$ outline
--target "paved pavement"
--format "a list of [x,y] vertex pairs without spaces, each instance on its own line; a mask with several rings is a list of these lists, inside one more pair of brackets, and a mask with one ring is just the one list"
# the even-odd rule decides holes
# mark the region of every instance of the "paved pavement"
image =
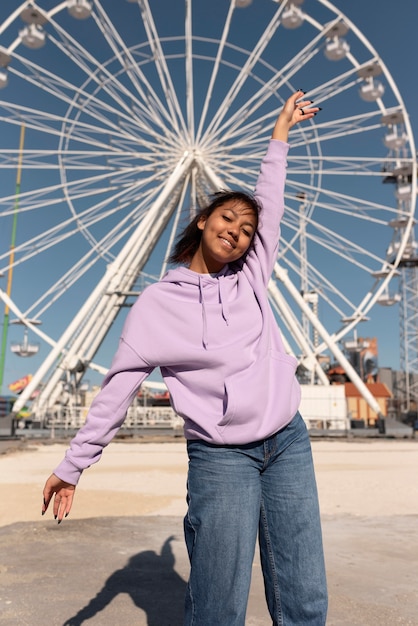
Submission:
[[[180,517],[156,516],[152,517],[123,517],[65,520],[59,525],[52,520],[43,518],[38,522],[15,523],[0,529],[0,625],[7,626],[76,626],[83,624],[101,626],[181,626],[184,594],[188,571],[188,563],[182,536],[182,521]],[[418,604],[417,579],[418,548],[416,540],[417,518],[412,516],[360,520],[346,515],[344,519],[328,516],[323,522],[330,593],[330,608],[328,626],[367,626],[418,625]],[[259,562],[256,557],[246,626],[265,626],[271,623],[266,611]]]

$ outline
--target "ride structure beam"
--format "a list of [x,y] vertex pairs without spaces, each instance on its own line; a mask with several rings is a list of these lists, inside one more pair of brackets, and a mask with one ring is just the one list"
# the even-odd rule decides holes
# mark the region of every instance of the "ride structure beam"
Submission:
[[289,279],[287,271],[282,268],[276,262],[274,272],[277,279],[283,284],[302,312],[306,316],[313,327],[321,337],[336,360],[343,368],[345,372],[370,407],[377,415],[380,421],[382,419],[380,406],[365,384],[352,366],[348,360],[313,312],[298,290]]
[[48,381],[37,397],[33,407],[38,414],[44,414],[51,405],[52,398],[58,397],[61,389],[63,371],[73,371],[79,362],[84,363],[87,352],[90,359],[94,355],[88,350],[91,343],[98,345],[94,338],[104,323],[107,332],[120,309],[120,305],[125,298],[120,294],[131,288],[150,255],[156,240],[165,228],[172,210],[170,199],[185,176],[193,161],[193,156],[186,151],[168,179],[165,187],[138,227],[113,262],[108,267],[103,277],[72,321],[56,343],[29,383],[14,404],[13,412],[17,413],[29,400],[44,378],[59,360],[59,366],[54,369]]
[[300,323],[297,319],[291,308],[279,290],[275,281],[271,279],[268,285],[269,294],[273,305],[279,313],[280,317],[286,325],[294,340],[299,347],[303,356],[301,362],[306,369],[314,372],[322,385],[330,385],[329,379],[319,363],[315,353],[312,350],[302,327]]

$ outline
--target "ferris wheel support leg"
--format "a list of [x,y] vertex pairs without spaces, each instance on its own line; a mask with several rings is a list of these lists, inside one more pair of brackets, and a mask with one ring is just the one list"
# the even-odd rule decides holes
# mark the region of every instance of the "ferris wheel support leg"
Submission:
[[296,317],[293,313],[277,287],[276,283],[272,280],[270,280],[268,287],[270,295],[283,317],[284,321],[291,332],[296,342],[300,347],[302,354],[307,355],[305,361],[307,368],[315,371],[315,373],[323,385],[330,385],[329,380],[324,371],[321,367],[316,357],[313,353]]
[[384,417],[381,412],[381,409],[378,403],[356,371],[332,338],[304,300],[299,292],[289,279],[287,271],[282,269],[276,262],[274,270],[275,275],[287,289],[289,293],[309,320],[312,325],[321,337],[334,357],[343,368],[347,375],[370,407],[377,415],[377,426],[380,434],[385,434],[386,430]]
[[[45,387],[37,398],[37,406],[41,417],[50,404],[49,399],[56,396],[56,391],[50,391],[58,384],[64,370],[69,367],[69,363],[76,356],[80,356],[81,344],[85,345],[86,328],[93,328],[103,311],[103,306],[106,306],[103,296],[107,291],[114,292],[119,284],[119,275],[126,275],[127,270],[132,269],[132,264],[144,243],[143,238],[138,235],[150,234],[154,224],[158,224],[157,216],[161,217],[161,209],[168,200],[179,182],[184,176],[193,159],[186,151],[168,179],[166,185],[145,220],[138,228],[116,258],[108,267],[103,277],[55,345],[14,404],[13,412],[17,413],[29,399],[56,362],[64,355],[64,359],[56,369]],[[80,327],[83,327],[83,333],[79,332]],[[101,307],[97,304],[102,301]]]

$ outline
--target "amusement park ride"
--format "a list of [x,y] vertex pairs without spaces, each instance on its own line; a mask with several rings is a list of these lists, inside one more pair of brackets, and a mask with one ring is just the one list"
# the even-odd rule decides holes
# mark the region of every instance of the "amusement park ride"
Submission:
[[[11,350],[26,356],[42,347],[44,358],[14,405],[15,413],[30,402],[33,415],[41,422],[61,401],[64,389],[71,389],[75,399],[88,370],[106,373],[114,347],[105,349],[113,324],[119,329],[127,309],[146,283],[159,278],[166,270],[166,259],[183,222],[219,188],[252,189],[274,119],[290,92],[309,84],[307,96],[324,108],[324,115],[292,130],[281,247],[268,291],[289,351],[298,357],[302,379],[321,386],[330,384],[322,365],[324,355],[341,366],[371,407],[379,413],[377,402],[341,348],[377,305],[401,304],[401,368],[405,374],[405,408],[418,397],[414,374],[418,373],[418,256],[414,233],[416,170],[414,139],[402,98],[386,66],[362,32],[329,0],[231,0],[211,8],[210,3],[172,0],[164,13],[153,0],[38,0],[27,0],[12,9],[0,25],[0,116],[2,144],[0,169],[11,176],[18,172],[18,189],[0,192],[0,233],[20,231],[9,250],[0,249],[0,271],[9,283],[0,292],[5,308],[1,373],[3,377],[9,321],[25,325],[23,342]],[[27,135],[17,148],[16,136],[23,127]],[[41,342],[29,343],[28,331]]]

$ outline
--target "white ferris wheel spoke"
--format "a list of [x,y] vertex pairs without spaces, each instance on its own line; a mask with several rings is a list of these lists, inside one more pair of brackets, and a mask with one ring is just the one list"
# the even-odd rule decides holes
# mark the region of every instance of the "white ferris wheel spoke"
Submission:
[[186,129],[181,109],[178,101],[176,91],[174,87],[169,69],[166,62],[165,57],[150,8],[148,0],[139,0],[143,22],[147,36],[162,88],[167,101],[167,105],[171,113],[171,120],[178,133],[181,129],[186,133]]
[[223,53],[227,40],[233,14],[235,7],[235,1],[233,0],[229,3],[229,8],[217,50],[212,72],[211,73],[205,100],[203,106],[199,124],[196,136],[197,141],[200,141],[203,129],[206,122],[208,112],[209,104],[212,98],[214,89],[218,74]]

